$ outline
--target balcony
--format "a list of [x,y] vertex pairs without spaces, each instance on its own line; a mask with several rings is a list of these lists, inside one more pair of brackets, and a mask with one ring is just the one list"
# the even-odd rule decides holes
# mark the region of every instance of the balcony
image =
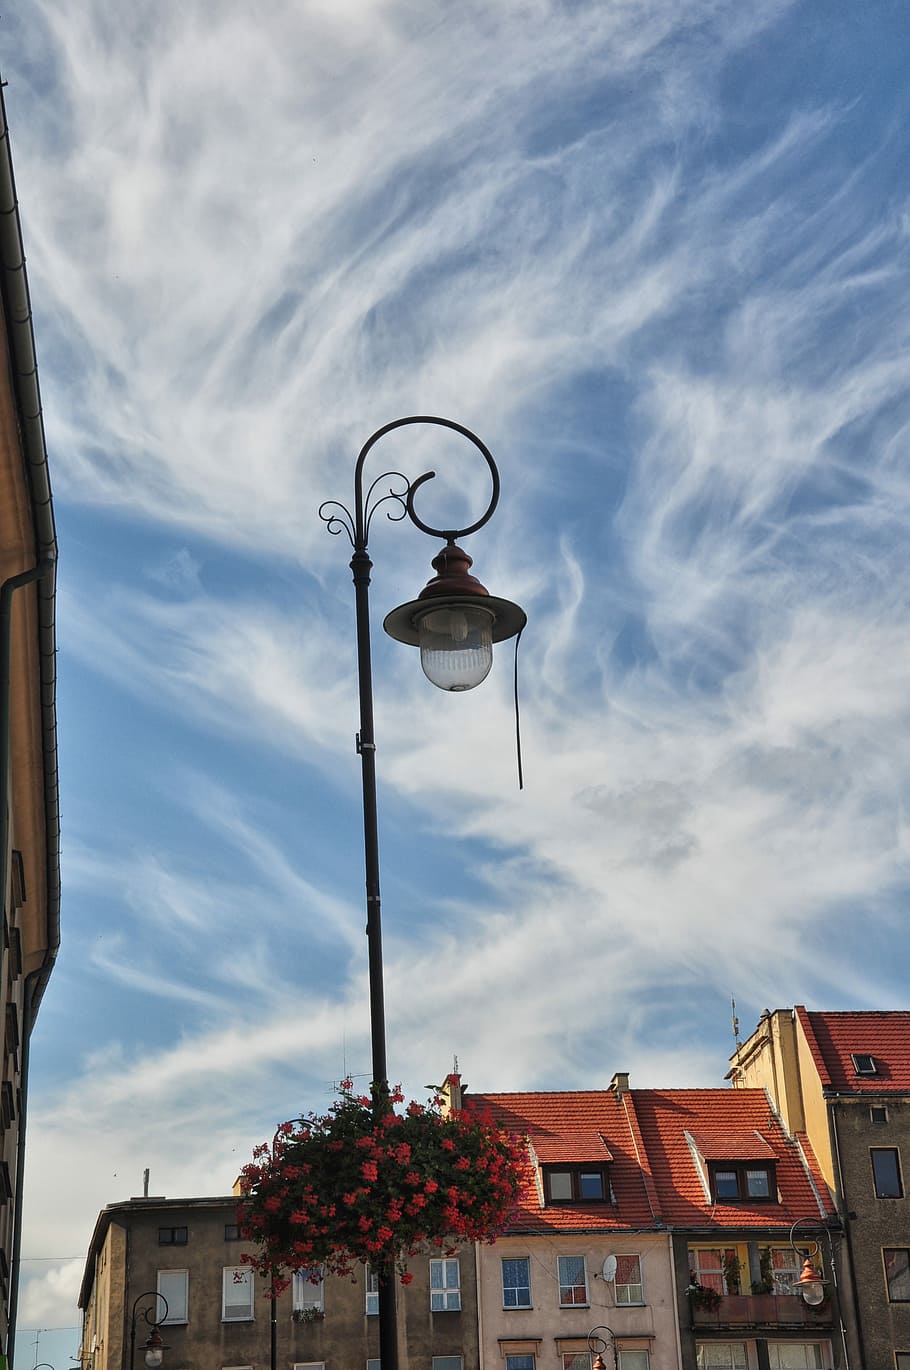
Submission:
[[721,1297],[717,1308],[692,1307],[692,1325],[696,1328],[735,1329],[803,1326],[825,1327],[832,1325],[832,1311],[829,1301],[818,1307],[809,1307],[799,1295],[760,1294],[756,1295],[729,1295]]

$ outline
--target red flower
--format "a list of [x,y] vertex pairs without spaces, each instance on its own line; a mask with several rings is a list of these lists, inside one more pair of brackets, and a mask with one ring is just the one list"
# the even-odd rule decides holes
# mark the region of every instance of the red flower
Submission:
[[406,1270],[400,1274],[400,1282],[404,1285],[409,1285],[413,1280],[413,1275],[410,1271]]

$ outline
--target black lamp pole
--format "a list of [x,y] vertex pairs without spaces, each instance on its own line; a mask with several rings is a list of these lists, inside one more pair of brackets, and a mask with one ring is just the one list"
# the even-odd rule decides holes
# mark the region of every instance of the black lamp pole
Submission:
[[[146,1365],[154,1369],[162,1364],[164,1346],[159,1331],[159,1324],[167,1319],[169,1309],[168,1302],[164,1295],[156,1291],[147,1291],[138,1295],[133,1302],[130,1329],[130,1370],[135,1370],[136,1332],[138,1321],[140,1317],[151,1330],[145,1343],[146,1353]],[[143,1300],[153,1300],[151,1304],[140,1309]],[[159,1318],[158,1313],[159,1304],[163,1305],[163,1313]]]
[[[421,661],[427,677],[447,690],[465,690],[481,682],[489,670],[493,643],[519,634],[527,618],[518,606],[493,597],[467,570],[472,560],[455,545],[456,540],[478,530],[491,518],[499,498],[499,474],[490,452],[474,433],[452,420],[431,416],[410,416],[390,422],[372,434],[359,453],[355,468],[353,513],[338,501],[326,501],[318,512],[332,534],[346,533],[353,549],[351,564],[355,593],[360,722],[355,744],[361,759],[362,777],[372,1060],[372,1101],[377,1117],[389,1109],[381,935],[381,915],[369,599],[371,560],[368,553],[369,530],[376,510],[388,501],[398,505],[398,512],[386,512],[394,522],[407,517],[429,536],[444,538],[446,545],[433,562],[438,573],[416,600],[393,611],[385,620],[385,630],[398,640],[421,647]],[[367,455],[378,441],[392,430],[416,424],[434,425],[458,432],[484,455],[494,486],[487,510],[479,520],[464,529],[436,529],[423,522],[415,512],[413,502],[415,491],[436,474],[428,471],[411,482],[398,471],[389,471],[373,480],[364,496],[363,469]],[[398,1370],[397,1313],[394,1268],[377,1269],[379,1293],[379,1337],[381,1370]]]

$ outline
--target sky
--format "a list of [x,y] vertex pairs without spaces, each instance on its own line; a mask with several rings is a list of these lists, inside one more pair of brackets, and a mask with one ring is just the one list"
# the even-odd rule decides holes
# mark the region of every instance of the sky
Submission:
[[[417,1098],[454,1065],[478,1091],[606,1086],[619,1069],[637,1086],[719,1085],[732,1047],[731,996],[745,1036],[764,1007],[907,1008],[910,760],[910,463],[909,32],[904,1],[452,0],[132,0],[33,0],[2,15],[0,49],[33,307],[59,538],[59,727],[63,836],[62,948],[33,1032],[18,1369],[67,1366],[78,1345],[76,1294],[97,1211],[143,1190],[172,1197],[220,1193],[279,1120],[327,1104],[345,1072],[367,1083],[370,1063],[353,603],[347,544],[316,517],[323,499],[351,503],[354,459],[371,432],[400,415],[441,414],[476,431],[499,463],[503,494],[492,522],[465,543],[483,583],[528,612],[520,659],[524,790],[517,789],[509,646],[478,691],[448,696],[423,679],[417,653],[383,637],[382,616],[425,584],[437,545],[409,523],[374,519],[370,539],[389,1073]],[[370,455],[372,474],[439,472],[417,499],[429,523],[472,522],[488,499],[485,469],[472,445],[426,426],[388,435]]]

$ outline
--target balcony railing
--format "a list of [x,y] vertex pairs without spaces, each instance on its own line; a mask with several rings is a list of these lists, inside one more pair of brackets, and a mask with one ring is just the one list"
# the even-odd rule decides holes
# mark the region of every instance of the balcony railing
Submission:
[[697,1327],[739,1328],[749,1326],[763,1326],[826,1325],[832,1322],[831,1306],[828,1302],[818,1307],[811,1307],[798,1295],[759,1294],[755,1295],[732,1295],[722,1296],[716,1308],[692,1307],[693,1325]]

